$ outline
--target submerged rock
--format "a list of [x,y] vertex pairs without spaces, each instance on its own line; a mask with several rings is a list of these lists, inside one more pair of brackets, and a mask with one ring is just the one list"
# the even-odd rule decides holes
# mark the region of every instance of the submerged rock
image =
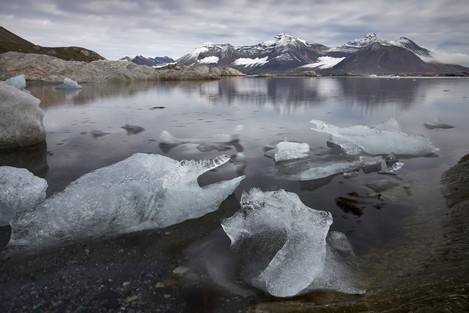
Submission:
[[11,223],[12,233],[8,248],[39,249],[87,238],[108,236],[147,229],[162,228],[190,219],[196,218],[218,209],[220,203],[234,191],[244,176],[200,187],[197,181],[198,176],[229,161],[229,156],[221,156],[214,159],[198,161],[178,161],[159,155],[138,153],[122,161],[86,174],[70,184],[63,192],[55,194],[36,207],[16,216]]
[[19,90],[15,87],[4,84],[0,84],[0,149],[30,146],[44,141],[46,136],[43,124],[43,112],[39,107],[40,100],[27,93]]
[[241,265],[243,278],[247,283],[276,297],[291,297],[320,289],[334,290],[347,293],[358,293],[363,292],[354,286],[350,278],[351,274],[348,263],[354,256],[352,247],[345,235],[341,233],[328,231],[333,219],[331,213],[312,209],[304,205],[296,194],[281,190],[270,192],[263,192],[258,189],[252,189],[248,192],[243,193],[241,200],[241,210],[231,217],[226,219],[222,223],[223,229],[230,239],[232,247],[238,254]]

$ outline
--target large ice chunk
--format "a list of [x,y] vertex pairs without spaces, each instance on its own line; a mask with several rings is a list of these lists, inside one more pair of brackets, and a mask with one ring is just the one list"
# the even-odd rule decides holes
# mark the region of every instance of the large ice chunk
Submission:
[[242,254],[240,258],[243,262],[242,277],[251,285],[278,297],[290,297],[317,289],[329,289],[349,293],[357,293],[361,291],[354,287],[349,277],[348,261],[353,257],[353,250],[345,235],[335,232],[329,232],[329,228],[333,221],[331,213],[312,209],[304,205],[296,194],[282,190],[266,192],[254,188],[241,196],[241,210],[231,217],[224,220],[221,225],[231,241],[232,248]]
[[47,184],[46,180],[35,176],[26,169],[7,166],[0,166],[0,226],[8,225],[10,220],[14,217],[17,212],[22,212],[35,206],[44,201],[46,194]]
[[82,86],[80,85],[75,81],[69,78],[65,78],[64,81],[64,83],[56,87],[56,89],[82,89]]
[[67,241],[137,231],[145,229],[166,227],[190,219],[196,218],[218,209],[220,203],[234,191],[244,176],[200,187],[197,181],[198,176],[229,161],[229,156],[220,156],[214,159],[195,161],[179,161],[159,155],[138,153],[122,161],[87,174],[73,182],[62,192],[54,195],[36,207],[16,216],[11,222],[12,232],[9,247],[26,246],[30,249],[63,244]]
[[392,154],[404,156],[423,156],[436,153],[439,149],[435,147],[429,139],[425,137],[412,135],[405,133],[401,130],[399,124],[396,119],[391,118],[387,121],[373,126],[357,125],[349,127],[341,127],[326,123],[319,120],[311,120],[310,122],[316,126],[311,130],[330,134],[328,143],[338,146],[342,151],[349,155],[369,154],[374,155],[385,155]]
[[39,107],[40,100],[12,86],[4,84],[0,84],[0,149],[5,148],[22,147],[36,144],[45,140],[45,130],[43,124],[43,112]]
[[292,142],[288,141],[284,141],[277,144],[266,152],[266,156],[271,157],[277,162],[299,159],[308,157],[310,150],[310,145],[306,143]]

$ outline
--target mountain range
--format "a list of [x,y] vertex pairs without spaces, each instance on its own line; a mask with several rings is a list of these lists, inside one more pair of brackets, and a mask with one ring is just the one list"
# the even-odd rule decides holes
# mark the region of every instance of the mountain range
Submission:
[[436,63],[432,61],[432,52],[418,45],[410,39],[403,37],[395,41],[387,41],[380,38],[374,33],[369,33],[338,47],[328,47],[324,45],[310,42],[282,33],[270,40],[254,45],[236,47],[230,44],[220,44],[206,43],[176,61],[187,65],[194,64],[207,64],[232,67],[246,74],[307,74],[311,72],[327,75],[336,75],[351,74],[355,75],[368,74],[376,74],[381,75],[392,74],[409,75],[413,74],[422,75],[469,75],[469,69],[460,65]]
[[149,58],[139,55],[133,58],[127,56],[123,58],[119,59],[122,60],[129,61],[139,65],[156,66],[163,66],[175,62],[175,60],[167,56],[161,57],[153,57],[155,58],[147,57]]

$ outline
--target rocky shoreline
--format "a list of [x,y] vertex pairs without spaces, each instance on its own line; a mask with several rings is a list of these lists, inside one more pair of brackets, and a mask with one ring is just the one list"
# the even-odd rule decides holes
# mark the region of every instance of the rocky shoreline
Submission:
[[91,62],[77,61],[69,61],[46,55],[27,53],[14,52],[10,51],[0,55],[0,80],[5,80],[9,78],[23,74],[28,82],[56,83],[63,82],[65,78],[69,78],[80,83],[107,82],[130,81],[187,80],[215,80],[225,76],[245,76],[241,72],[227,67],[216,67],[205,65],[200,65],[188,66],[181,64],[173,64],[158,68],[149,67],[144,65],[140,65],[127,61],[96,60]]

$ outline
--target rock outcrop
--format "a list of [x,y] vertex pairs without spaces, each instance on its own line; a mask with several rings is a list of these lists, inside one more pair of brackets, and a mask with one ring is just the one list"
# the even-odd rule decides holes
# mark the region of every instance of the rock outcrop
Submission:
[[8,85],[0,83],[0,149],[5,149],[30,146],[43,142],[45,139],[45,130],[43,124],[43,112],[39,107],[40,100],[23,91]]
[[11,52],[0,54],[0,80],[23,74],[28,81],[52,82],[63,82],[66,77],[71,79],[80,83],[93,82],[118,81],[172,80],[198,80],[219,79],[223,76],[242,76],[243,74],[231,68],[214,67],[206,65],[188,66],[180,64],[174,64],[161,68],[154,68],[125,61],[98,60],[90,62],[73,61],[69,61],[45,55],[27,53]]

